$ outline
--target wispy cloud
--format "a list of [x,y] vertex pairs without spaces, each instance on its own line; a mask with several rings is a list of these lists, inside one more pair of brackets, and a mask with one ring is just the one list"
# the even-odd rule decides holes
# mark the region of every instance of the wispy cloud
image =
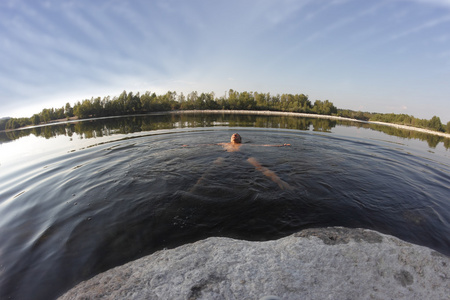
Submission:
[[261,16],[272,26],[276,26],[282,23],[286,23],[286,21],[291,19],[297,15],[308,5],[313,1],[311,0],[305,0],[301,1],[291,0],[285,0],[279,1],[270,0],[266,1],[263,1],[257,6],[253,12],[254,16],[258,18]]
[[[353,5],[352,1],[344,0],[340,1],[331,1],[325,5],[315,8],[311,8],[305,18],[298,16],[298,18],[304,20],[297,24],[298,31],[303,33],[303,35],[296,37],[290,45],[275,58],[267,64],[269,69],[287,58],[299,57],[298,53],[309,53],[311,48],[315,48],[320,47],[319,52],[323,54],[325,51],[325,56],[330,56],[343,51],[356,45],[349,43],[353,37],[354,43],[360,43],[360,38],[367,38],[371,31],[374,33],[378,30],[374,28],[364,29],[355,27],[355,30],[349,30],[353,24],[357,24],[357,22],[377,13],[386,3],[381,2],[352,12],[352,14],[341,14],[340,11],[348,9],[346,5]],[[314,64],[324,59],[324,56],[314,55],[314,58],[307,58],[307,64]],[[337,47],[336,45],[331,46],[332,42],[337,39],[342,39]],[[358,31],[364,33],[360,33],[360,37],[354,38]],[[312,28],[312,30],[304,31],[303,28]]]
[[429,5],[435,5],[443,7],[450,8],[450,0],[398,0],[396,1],[414,2]]
[[[327,37],[329,35],[333,32],[338,30],[361,19],[373,14],[383,6],[384,6],[384,3],[378,3],[373,6],[363,9],[352,15],[340,17],[335,20],[330,24],[323,28],[316,31],[310,36],[306,40],[306,42],[310,42],[316,39],[321,38]],[[339,5],[346,4],[348,1],[335,1],[334,5]],[[331,4],[329,9],[332,9]]]
[[400,32],[391,34],[387,40],[385,41],[387,42],[403,38],[408,36],[414,34],[430,29],[437,26],[440,26],[446,23],[450,22],[450,15],[449,15],[436,19],[428,20],[419,25],[407,30]]
[[[448,81],[443,69],[448,67],[448,52],[450,39],[446,29],[450,22],[449,1],[437,0],[396,0],[376,1],[342,0],[319,1],[315,0],[260,0],[257,5],[252,1],[231,0],[227,1],[137,0],[130,1],[122,0],[99,1],[83,0],[2,0],[0,6],[0,104],[13,99],[18,106],[22,99],[38,99],[80,95],[80,97],[114,95],[125,89],[162,91],[166,89],[212,91],[222,94],[230,88],[260,90],[266,92],[303,92],[335,100],[349,98],[363,106],[369,106],[360,99],[383,97],[394,88],[409,91],[407,84],[425,81],[421,72],[414,73],[416,65],[426,69],[429,78],[443,73],[439,80]],[[443,85],[429,80],[422,89],[436,91],[436,98],[448,91]],[[418,98],[420,93],[405,92],[405,97]]]

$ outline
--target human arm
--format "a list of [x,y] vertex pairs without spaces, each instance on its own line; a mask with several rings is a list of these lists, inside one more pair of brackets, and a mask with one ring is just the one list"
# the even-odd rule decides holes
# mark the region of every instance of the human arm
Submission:
[[290,144],[284,143],[286,144],[248,144],[246,145],[251,146],[268,147],[288,147],[292,145]]
[[272,147],[282,147],[291,146],[291,144],[285,144],[287,143],[280,145],[268,145],[270,144],[265,145],[261,145],[259,146]]

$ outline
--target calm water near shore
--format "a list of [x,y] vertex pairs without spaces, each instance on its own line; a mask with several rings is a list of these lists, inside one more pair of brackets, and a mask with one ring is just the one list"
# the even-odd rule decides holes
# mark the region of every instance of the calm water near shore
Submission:
[[[170,248],[212,236],[223,236],[249,240],[276,239],[309,227],[340,226],[370,228],[450,255],[450,153],[448,139],[381,126],[329,120],[273,116],[235,115],[162,115],[125,117],[55,125],[0,134],[0,299],[53,299],[79,282],[108,269],[165,248]],[[291,189],[282,189],[247,162],[252,157],[277,174]],[[240,132],[244,143],[240,152],[229,153],[215,143],[228,142],[233,132]],[[291,147],[258,147],[259,144],[279,144],[290,143]]]

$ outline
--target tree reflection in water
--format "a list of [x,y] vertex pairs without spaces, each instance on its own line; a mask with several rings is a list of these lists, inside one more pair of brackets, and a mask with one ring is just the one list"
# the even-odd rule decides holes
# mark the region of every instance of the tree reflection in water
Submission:
[[72,137],[74,133],[83,138],[91,138],[121,134],[125,134],[165,129],[224,126],[235,127],[248,127],[271,128],[303,130],[310,130],[318,132],[329,132],[337,125],[361,127],[370,129],[390,135],[408,139],[415,139],[426,141],[430,148],[435,148],[441,141],[447,150],[450,146],[450,139],[439,136],[411,130],[399,129],[395,127],[347,121],[316,118],[308,118],[288,116],[276,116],[244,114],[210,114],[206,113],[192,114],[181,114],[141,115],[122,117],[91,119],[70,123],[51,124],[39,127],[4,132],[0,132],[0,143],[11,141],[25,136],[32,135],[48,139],[61,135]]

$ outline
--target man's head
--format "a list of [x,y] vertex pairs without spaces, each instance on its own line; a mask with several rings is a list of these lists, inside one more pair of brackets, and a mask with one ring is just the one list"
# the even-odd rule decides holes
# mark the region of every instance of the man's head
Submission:
[[231,137],[231,143],[241,143],[242,141],[241,137],[238,133],[234,133]]

